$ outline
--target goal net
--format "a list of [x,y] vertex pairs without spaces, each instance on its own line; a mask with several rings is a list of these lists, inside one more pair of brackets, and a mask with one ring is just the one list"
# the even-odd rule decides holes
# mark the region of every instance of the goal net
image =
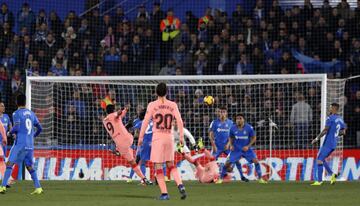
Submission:
[[[217,118],[217,107],[222,106],[228,107],[228,116],[231,120],[235,114],[240,112],[244,114],[248,123],[254,126],[257,136],[257,140],[254,148],[262,164],[263,174],[272,180],[313,180],[315,162],[318,146],[311,146],[311,141],[320,131],[324,126],[329,103],[336,102],[344,105],[344,80],[328,80],[325,75],[312,74],[310,75],[201,76],[101,77],[28,77],[27,82],[28,107],[36,113],[44,129],[42,133],[36,140],[35,160],[39,178],[53,180],[75,180],[79,179],[102,180],[121,180],[128,176],[130,169],[125,160],[108,151],[113,146],[110,138],[101,124],[104,117],[104,105],[111,100],[119,109],[125,105],[131,105],[130,111],[124,119],[124,123],[134,120],[141,109],[146,107],[148,102],[155,99],[154,89],[158,82],[165,82],[169,85],[168,98],[177,102],[186,128],[191,132],[196,139],[203,138],[206,146],[210,149],[208,133],[211,121]],[[339,141],[339,146],[330,161],[330,165],[335,171],[340,171],[342,160],[342,141]],[[185,163],[180,166],[181,173],[184,179],[195,179],[194,175],[190,165]],[[243,171],[250,179],[254,178],[254,168],[242,159]],[[215,105],[207,106],[202,102],[205,95],[212,95],[215,99]],[[238,172],[235,168],[234,178],[239,179]],[[222,156],[218,162],[224,162],[226,157]],[[80,172],[84,173],[84,178],[78,177]],[[177,156],[178,161],[182,160]]]

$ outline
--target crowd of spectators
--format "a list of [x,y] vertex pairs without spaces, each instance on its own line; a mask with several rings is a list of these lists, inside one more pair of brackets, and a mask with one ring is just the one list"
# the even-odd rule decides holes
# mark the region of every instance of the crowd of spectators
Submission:
[[[340,62],[342,66],[335,71],[327,71],[329,78],[343,78],[360,74],[360,0],[357,8],[351,9],[346,0],[342,0],[337,6],[331,7],[328,0],[325,0],[321,8],[314,8],[310,0],[305,0],[303,7],[295,6],[286,9],[281,7],[278,0],[273,0],[271,7],[265,7],[263,0],[257,0],[256,5],[249,13],[238,4],[231,14],[215,8],[204,8],[204,15],[198,17],[193,14],[190,7],[186,14],[186,18],[168,26],[165,21],[176,19],[176,13],[171,9],[164,11],[160,4],[155,2],[151,9],[140,5],[135,19],[129,19],[121,7],[117,8],[113,14],[100,15],[100,11],[95,9],[80,18],[74,11],[70,11],[65,19],[60,19],[55,10],[50,12],[45,10],[33,11],[28,3],[24,3],[20,11],[10,11],[5,3],[1,4],[0,17],[0,99],[7,104],[10,111],[15,110],[14,95],[25,90],[25,76],[93,76],[122,75],[220,75],[231,74],[235,75],[254,74],[294,74],[311,72],[292,56],[295,51],[321,62]],[[85,118],[86,110],[77,111],[88,104],[81,100],[90,93],[96,98],[90,103],[102,101],[109,89],[99,86],[72,92],[73,99],[69,99],[69,107],[61,109],[60,115],[71,113],[66,121],[75,121],[74,117]],[[360,120],[360,86],[356,80],[346,86],[345,120],[351,128],[359,128]],[[240,98],[234,95],[224,96],[218,101],[228,101],[231,108],[245,105],[254,99],[255,94],[243,93]],[[292,94],[291,104],[284,118],[291,121],[291,105],[296,103],[296,99],[303,99],[313,111],[318,111],[317,105],[313,105],[307,100],[315,88],[310,86],[308,91],[304,91],[300,94]],[[180,91],[176,97],[186,96],[186,92],[191,93],[194,97],[203,95],[201,90],[197,91]],[[356,145],[356,129],[351,132],[350,145]],[[269,92],[280,97],[282,91],[274,89]],[[210,121],[214,117],[202,116],[204,122]],[[165,32],[169,32],[169,37],[164,37]],[[188,116],[195,111],[187,111]],[[130,102],[135,104],[136,100]]]

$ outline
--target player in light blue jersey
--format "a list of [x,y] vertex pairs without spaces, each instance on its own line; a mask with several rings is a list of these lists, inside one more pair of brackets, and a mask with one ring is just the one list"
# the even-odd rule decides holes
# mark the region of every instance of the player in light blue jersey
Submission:
[[325,162],[326,158],[330,156],[332,152],[336,149],[338,136],[345,136],[346,126],[342,118],[338,113],[340,105],[336,103],[332,103],[330,107],[330,114],[326,121],[325,127],[321,133],[311,142],[314,144],[320,140],[326,134],[323,144],[320,148],[317,158],[317,180],[311,185],[318,186],[322,185],[323,168],[325,168],[329,175],[331,175],[330,184],[334,184],[338,175],[333,173],[326,161]]
[[[35,114],[30,110],[25,108],[26,102],[26,96],[22,94],[17,96],[16,100],[18,108],[13,114],[13,119],[14,125],[11,131],[10,130],[10,135],[17,135],[13,146],[11,149],[8,160],[6,164],[6,169],[4,177],[0,189],[0,193],[6,193],[6,186],[11,174],[13,165],[16,164],[22,164],[23,161],[34,182],[35,190],[30,194],[42,194],[43,192],[35,170],[33,168],[34,139],[42,132],[42,128]],[[33,128],[36,127],[36,130]]]
[[254,130],[252,126],[245,121],[244,115],[240,114],[236,114],[236,124],[231,127],[230,132],[230,140],[225,148],[230,149],[230,151],[227,160],[224,166],[220,175],[220,178],[217,183],[222,183],[222,179],[224,178],[227,173],[232,171],[234,163],[239,162],[240,158],[243,157],[250,163],[254,163],[256,172],[258,176],[259,183],[263,184],[267,183],[262,177],[261,167],[258,159],[257,158],[256,154],[252,148],[252,147],[256,141],[256,135]]
[[[227,155],[229,154],[229,150],[225,148],[229,140],[230,130],[233,125],[233,121],[227,118],[227,108],[225,107],[220,107],[219,109],[218,118],[212,121],[210,125],[209,134],[210,141],[212,146],[212,151],[215,158],[216,159],[223,153]],[[242,172],[242,167],[239,161],[235,163],[235,164],[239,171],[242,180],[248,183],[248,179],[244,177],[243,173]]]

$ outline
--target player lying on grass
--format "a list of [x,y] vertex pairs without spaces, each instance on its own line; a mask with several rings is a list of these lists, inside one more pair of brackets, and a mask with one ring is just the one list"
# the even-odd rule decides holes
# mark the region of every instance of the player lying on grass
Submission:
[[250,163],[254,163],[256,172],[258,176],[259,183],[263,184],[268,183],[262,178],[262,174],[260,164],[257,158],[256,154],[252,148],[253,145],[256,141],[256,136],[255,132],[253,128],[250,124],[246,123],[245,120],[244,115],[240,114],[236,114],[236,124],[231,127],[230,132],[230,139],[226,147],[226,148],[230,150],[230,154],[228,155],[226,163],[222,169],[221,174],[219,180],[215,183],[222,183],[223,180],[227,173],[233,171],[233,165],[237,162],[239,162],[240,158],[243,157]]
[[[11,149],[8,160],[6,164],[6,169],[4,177],[0,189],[0,193],[5,193],[7,184],[11,174],[12,170],[14,164],[21,164],[24,162],[26,168],[30,174],[32,179],[34,183],[35,189],[31,194],[42,194],[43,190],[41,186],[35,171],[33,167],[34,151],[34,139],[42,132],[42,128],[35,114],[31,111],[25,108],[26,102],[26,96],[22,94],[17,96],[16,100],[18,108],[13,114],[13,118],[14,126],[10,132],[10,136],[16,134],[15,142]],[[34,127],[37,127],[36,132]]]
[[328,158],[336,148],[337,142],[338,137],[345,135],[346,126],[342,118],[338,113],[340,105],[336,103],[332,103],[330,107],[330,114],[327,119],[324,130],[311,142],[314,144],[320,140],[324,135],[326,135],[322,146],[321,147],[317,156],[317,180],[311,185],[318,186],[322,185],[323,170],[324,166],[329,175],[331,175],[330,184],[334,184],[338,175],[333,173],[326,161],[327,156]]
[[[211,152],[206,149],[203,150],[205,157],[209,159],[209,162],[208,162],[203,165],[202,165],[198,159],[202,157],[200,156],[196,158],[192,157],[190,153],[186,153],[184,150],[183,152],[181,147],[178,147],[178,152],[182,154],[184,158],[185,159],[192,164],[196,165],[196,170],[195,175],[197,179],[198,179],[200,183],[212,183],[216,182],[219,178],[220,174],[219,173],[219,167],[214,156],[211,153]],[[231,180],[231,175],[229,174],[224,177],[224,182],[230,182]],[[199,150],[203,149],[203,144],[201,138],[198,143],[198,146]]]
[[137,175],[141,178],[146,185],[151,185],[152,183],[144,176],[139,167],[136,163],[133,154],[133,150],[130,148],[133,143],[133,137],[128,131],[122,122],[122,120],[125,116],[128,110],[127,106],[122,110],[115,112],[115,105],[108,105],[106,108],[107,116],[104,118],[103,123],[108,133],[112,138],[116,145],[116,149],[128,162]]

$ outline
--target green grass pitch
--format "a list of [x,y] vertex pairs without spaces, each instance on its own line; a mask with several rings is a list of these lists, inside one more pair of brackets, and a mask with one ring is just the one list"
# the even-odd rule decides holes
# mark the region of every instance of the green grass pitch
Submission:
[[266,185],[261,185],[255,182],[248,183],[236,182],[218,185],[212,184],[201,184],[197,182],[185,182],[188,195],[187,200],[180,200],[178,192],[173,182],[167,183],[171,200],[163,202],[155,200],[159,193],[158,186],[152,186],[144,187],[135,182],[129,184],[122,181],[41,181],[45,194],[32,197],[29,193],[33,191],[32,181],[22,181],[15,184],[8,190],[6,194],[0,196],[1,205],[8,206],[73,206],[90,206],[111,205],[118,206],[125,205],[138,206],[161,205],[168,205],[175,206],[180,205],[193,206],[203,206],[214,205],[218,206],[229,205],[235,206],[239,205],[252,206],[258,206],[262,205],[269,206],[293,206],[302,205],[309,206],[332,205],[341,206],[345,205],[352,206],[356,206],[360,205],[360,182],[339,182],[335,185],[331,185],[327,182],[323,186],[317,187],[310,186],[308,182],[272,182]]

